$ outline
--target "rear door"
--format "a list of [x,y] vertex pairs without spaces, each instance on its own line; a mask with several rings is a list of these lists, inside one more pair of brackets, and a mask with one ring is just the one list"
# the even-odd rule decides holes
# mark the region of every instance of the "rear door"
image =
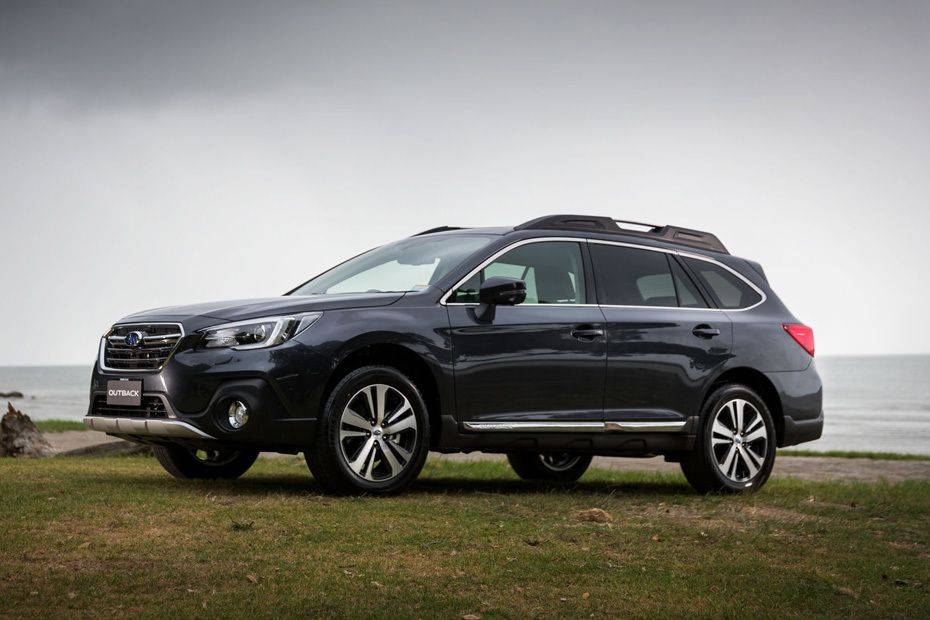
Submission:
[[591,240],[589,244],[597,285],[598,300],[606,320],[608,341],[605,395],[605,421],[623,421],[677,422],[698,414],[707,381],[727,359],[732,345],[732,326],[725,313],[711,308],[712,302],[704,297],[673,253],[634,246]]
[[[603,315],[594,302],[590,271],[583,242],[571,240],[550,240],[525,243],[506,251],[456,289],[447,302],[452,331],[456,402],[459,419],[464,422],[537,421],[601,421],[606,357]],[[523,279],[527,286],[527,301],[516,306],[498,306],[491,322],[478,321],[475,316],[478,289],[483,281],[492,275]]]

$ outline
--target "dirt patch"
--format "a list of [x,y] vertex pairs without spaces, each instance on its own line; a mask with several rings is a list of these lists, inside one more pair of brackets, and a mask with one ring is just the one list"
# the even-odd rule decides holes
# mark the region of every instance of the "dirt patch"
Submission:
[[118,438],[109,436],[103,433],[89,430],[85,431],[76,430],[72,431],[54,432],[44,433],[46,440],[60,453],[81,449],[85,449],[94,446],[112,443],[117,443],[124,440]]
[[787,509],[769,506],[746,506],[741,509],[742,513],[752,518],[759,518],[776,521],[784,523],[800,523],[816,521],[820,520],[820,517],[806,514]]
[[682,525],[699,528],[707,532],[722,530],[734,533],[747,531],[756,522],[762,520],[785,524],[794,524],[819,521],[819,517],[782,508],[765,506],[722,505],[710,510],[705,506],[666,504],[660,504],[653,509],[646,508],[646,513]]
[[575,518],[580,521],[604,524],[608,524],[613,522],[613,517],[604,510],[595,508],[584,510],[580,510],[575,514]]
[[[889,482],[898,482],[906,480],[930,480],[930,461],[901,461],[827,457],[802,457],[780,456],[776,458],[773,477],[793,477],[804,480],[815,481],[835,481],[840,480],[874,482],[885,480]],[[592,467],[621,471],[639,471],[677,473],[680,471],[678,464],[665,462],[661,457],[649,458],[622,458],[596,457],[592,463]],[[433,455],[436,459],[459,461],[503,460],[504,456],[479,453],[463,454]]]

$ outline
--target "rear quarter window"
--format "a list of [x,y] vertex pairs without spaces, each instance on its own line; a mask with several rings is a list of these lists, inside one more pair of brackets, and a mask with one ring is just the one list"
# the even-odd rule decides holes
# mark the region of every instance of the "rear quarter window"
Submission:
[[712,296],[718,307],[725,309],[738,309],[750,307],[760,302],[763,297],[745,281],[727,269],[715,263],[702,260],[684,257],[684,261]]

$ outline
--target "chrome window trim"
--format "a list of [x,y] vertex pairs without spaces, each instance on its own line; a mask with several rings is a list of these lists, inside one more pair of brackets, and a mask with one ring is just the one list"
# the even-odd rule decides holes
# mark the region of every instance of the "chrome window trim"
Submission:
[[[99,369],[113,373],[156,373],[161,371],[174,354],[177,348],[177,343],[162,365],[154,369],[117,369],[108,367],[105,362],[105,346],[108,339],[116,327],[127,327],[148,325],[149,326],[173,326],[177,327],[180,334],[178,341],[178,345],[185,335],[184,327],[179,323],[154,321],[150,322],[117,323],[113,325],[104,336],[100,340],[98,359]],[[156,336],[152,339],[164,338],[165,336]]]
[[723,308],[699,308],[675,306],[654,306],[595,304],[518,304],[513,308],[550,307],[589,307],[699,311],[726,312],[743,312],[756,308],[767,300],[765,292],[736,270],[710,257],[686,251],[655,247],[616,241],[576,237],[541,237],[517,241],[496,252],[463,277],[442,296],[439,303],[445,306],[477,306],[477,303],[447,302],[448,298],[465,282],[501,256],[511,250],[526,244],[551,241],[611,245],[658,252],[696,259],[715,264],[730,272],[745,283],[760,296],[760,301],[744,308],[727,309]]
[[[578,304],[556,303],[522,303],[511,307],[518,308],[556,308],[560,307],[577,308],[592,308],[601,307],[599,304]],[[448,302],[441,305],[450,306],[460,306],[475,307],[479,305],[478,303],[468,302]]]

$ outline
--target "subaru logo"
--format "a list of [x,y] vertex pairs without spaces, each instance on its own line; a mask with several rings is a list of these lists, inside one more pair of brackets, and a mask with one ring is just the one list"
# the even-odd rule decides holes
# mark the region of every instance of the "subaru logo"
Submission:
[[145,333],[140,331],[132,331],[126,335],[124,340],[126,345],[133,348],[138,347],[143,341],[145,337]]

